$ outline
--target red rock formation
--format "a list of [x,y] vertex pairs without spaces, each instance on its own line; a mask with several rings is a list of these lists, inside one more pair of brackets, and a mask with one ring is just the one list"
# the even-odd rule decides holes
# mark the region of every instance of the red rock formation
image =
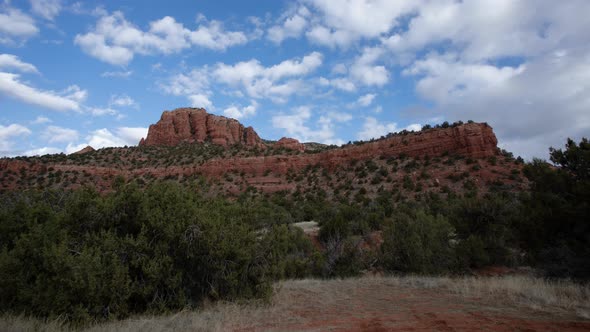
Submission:
[[76,152],[72,153],[73,154],[83,154],[95,151],[95,149],[94,148],[90,146],[86,146],[86,147]]
[[[382,157],[389,158],[404,154],[411,157],[439,156],[445,153],[475,158],[498,155],[497,140],[491,127],[486,124],[470,123],[448,128],[440,128],[402,135],[395,135],[391,137],[358,145],[351,145],[313,154],[282,155],[222,158],[212,159],[201,164],[183,165],[171,165],[166,167],[122,168],[52,163],[44,164],[13,159],[0,159],[0,172],[10,171],[16,174],[24,172],[28,175],[44,173],[51,167],[54,171],[86,173],[106,179],[118,175],[132,178],[148,174],[157,178],[163,178],[170,175],[186,175],[201,174],[207,176],[219,177],[229,172],[248,173],[248,182],[266,192],[293,189],[296,183],[278,183],[274,177],[293,171],[297,172],[310,165],[318,165],[330,170],[349,165],[352,160],[366,160]],[[162,116],[162,120],[150,128],[150,134],[143,144],[147,145],[164,142],[167,146],[184,141],[204,141],[209,139],[217,144],[230,144],[235,141],[252,147],[262,143],[252,128],[243,128],[237,121],[206,114],[204,110],[191,111],[167,112]],[[175,135],[164,135],[167,129]],[[294,141],[283,140],[283,144]],[[13,188],[14,182],[7,188]]]
[[288,156],[278,156],[218,159],[209,160],[195,170],[207,175],[220,176],[226,172],[232,170],[249,174],[261,175],[269,171],[278,174],[285,174],[290,169],[299,170],[309,165],[319,165],[330,169],[334,169],[342,165],[348,165],[351,160],[364,160],[382,156],[387,157],[397,156],[404,154],[411,157],[438,156],[446,152],[467,157],[481,158],[498,154],[497,139],[491,127],[487,124],[469,123],[450,128],[440,128],[402,135],[397,135],[382,140],[330,150],[315,154],[304,154]]
[[277,148],[284,148],[288,149],[302,152],[305,150],[305,146],[296,139],[284,137],[277,142],[273,145]]
[[215,115],[208,114],[205,109],[189,108],[182,108],[172,111],[165,111],[162,115],[160,120],[155,124],[150,126],[147,137],[141,140],[139,145],[154,146],[174,146],[184,142],[190,143],[197,142],[201,143],[208,141],[218,145],[225,146],[236,144],[242,144],[246,146],[263,148],[266,146],[252,127],[245,128],[237,120]]

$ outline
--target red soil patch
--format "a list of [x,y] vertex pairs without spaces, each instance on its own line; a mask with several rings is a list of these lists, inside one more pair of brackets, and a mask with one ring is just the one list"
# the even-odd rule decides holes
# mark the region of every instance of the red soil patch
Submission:
[[280,291],[288,303],[277,303],[272,311],[261,321],[253,322],[252,326],[233,327],[234,330],[243,331],[590,331],[590,321],[577,318],[573,315],[557,315],[508,304],[494,303],[488,299],[467,298],[452,294],[442,289],[426,289],[406,288],[400,285],[361,283],[357,285],[344,284],[346,289],[332,289],[318,293],[311,290],[294,288]]

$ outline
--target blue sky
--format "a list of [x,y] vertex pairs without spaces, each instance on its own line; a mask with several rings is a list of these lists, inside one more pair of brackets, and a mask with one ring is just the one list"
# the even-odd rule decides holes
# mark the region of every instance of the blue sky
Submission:
[[332,144],[378,137],[392,131],[421,128],[422,124],[474,120],[492,124],[502,147],[524,157],[547,158],[549,146],[562,147],[567,137],[590,137],[590,33],[590,1],[510,0],[423,0],[401,1],[388,0],[212,1],[136,1],[0,0],[0,156],[74,152],[85,146],[101,147],[135,145],[163,111],[185,106],[204,107],[210,112],[239,119],[243,124],[253,126],[263,138],[278,139],[283,136]]

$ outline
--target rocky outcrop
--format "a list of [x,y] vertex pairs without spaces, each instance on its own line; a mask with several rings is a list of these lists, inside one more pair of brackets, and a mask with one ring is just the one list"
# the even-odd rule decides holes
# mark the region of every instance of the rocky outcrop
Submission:
[[217,145],[226,146],[237,144],[241,144],[250,147],[255,147],[264,148],[265,146],[261,139],[252,127],[244,128],[244,126],[236,120],[216,115],[208,114],[205,109],[199,108],[181,108],[173,111],[165,111],[158,122],[150,126],[147,137],[141,140],[139,145],[152,146],[175,146],[181,143],[196,143],[210,142]]
[[83,154],[95,151],[95,149],[94,148],[90,146],[86,146],[86,147],[76,152],[71,153],[74,154]]
[[305,146],[296,139],[284,137],[275,143],[274,147],[279,148],[283,148],[291,150],[293,150],[301,152],[305,151]]
[[380,157],[393,157],[404,155],[411,157],[430,157],[439,156],[446,153],[468,157],[479,158],[496,155],[498,154],[497,139],[491,127],[487,124],[471,123],[454,127],[433,129],[402,135],[397,135],[384,139],[357,145],[351,145],[315,154],[282,155],[276,156],[220,159],[213,159],[196,168],[196,172],[212,176],[220,176],[229,171],[245,172],[246,174],[259,175],[269,172],[277,174],[286,174],[290,169],[297,171],[309,165],[319,165],[332,170],[340,166],[349,164],[353,160],[365,160]]
[[[397,158],[403,155],[422,158],[440,156],[446,154],[475,158],[483,158],[499,154],[496,137],[491,127],[486,124],[470,123],[453,127],[430,129],[414,133],[399,134],[375,141],[349,145],[320,152],[308,153],[273,155],[265,156],[261,153],[253,157],[231,157],[210,159],[202,163],[175,165],[169,165],[165,167],[129,167],[76,165],[59,162],[50,162],[46,163],[6,158],[0,159],[0,172],[9,175],[3,184],[5,189],[13,189],[17,187],[19,178],[27,178],[50,171],[77,174],[89,175],[107,189],[110,185],[110,178],[121,175],[129,179],[141,176],[148,176],[152,178],[163,178],[182,175],[187,176],[198,174],[210,177],[222,177],[228,173],[245,174],[249,184],[266,192],[295,189],[297,182],[282,182],[279,177],[292,171],[296,173],[309,166],[320,166],[330,171],[349,166],[353,160],[359,161],[373,159]],[[181,142],[197,142],[210,141],[216,144],[227,145],[237,142],[249,146],[259,146],[261,140],[252,129],[240,127],[237,121],[215,116],[210,116],[203,110],[191,111],[167,112],[162,116],[162,120],[150,128],[150,135],[142,143],[148,145],[157,143],[171,145]],[[298,147],[296,140],[282,139],[284,146]],[[163,135],[170,132],[175,135]],[[187,122],[191,125],[180,125]],[[490,174],[491,178],[498,175]]]

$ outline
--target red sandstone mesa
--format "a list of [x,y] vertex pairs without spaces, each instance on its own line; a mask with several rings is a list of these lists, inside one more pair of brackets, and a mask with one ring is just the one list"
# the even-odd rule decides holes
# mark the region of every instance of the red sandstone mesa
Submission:
[[[301,152],[297,154],[273,155],[267,156],[214,158],[201,163],[182,165],[169,165],[164,167],[120,168],[114,165],[106,166],[75,165],[57,162],[42,163],[15,159],[0,159],[0,171],[25,172],[29,175],[44,173],[50,168],[56,171],[82,172],[107,179],[119,175],[129,178],[150,174],[158,179],[171,175],[188,175],[199,174],[216,177],[222,176],[228,172],[244,173],[249,175],[249,182],[255,182],[266,190],[288,189],[296,184],[285,184],[273,177],[293,171],[297,172],[308,166],[321,166],[329,170],[334,170],[345,165],[349,165],[352,160],[365,160],[383,157],[387,158],[405,155],[412,157],[439,156],[445,153],[475,158],[498,155],[497,140],[492,128],[484,123],[468,123],[452,127],[431,129],[396,135],[366,143],[351,145],[315,153],[303,153],[305,146],[295,139],[283,138],[274,146],[289,148]],[[267,148],[265,144],[251,127],[245,128],[236,120],[208,114],[204,109],[185,109],[163,113],[159,123],[150,126],[147,138],[141,140],[140,145],[153,145],[174,146],[181,143],[196,143],[209,142],[224,146],[237,144],[247,147]],[[10,188],[15,186],[17,182],[11,182]],[[266,174],[272,174],[271,179]]]
[[196,142],[201,143],[208,141],[218,145],[225,146],[240,144],[251,147],[258,147],[265,148],[264,144],[252,127],[244,128],[244,126],[236,120],[216,115],[208,114],[205,109],[189,108],[181,108],[173,111],[165,111],[158,122],[150,126],[147,137],[141,140],[139,145],[152,146],[175,146],[183,142],[190,143]]

